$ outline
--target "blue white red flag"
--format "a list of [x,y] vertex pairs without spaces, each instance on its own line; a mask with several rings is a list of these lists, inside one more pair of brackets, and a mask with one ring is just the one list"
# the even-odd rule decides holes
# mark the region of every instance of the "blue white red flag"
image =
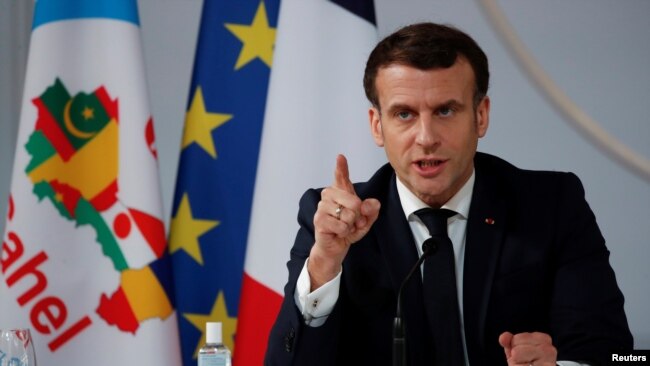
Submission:
[[237,332],[237,346],[247,351],[235,354],[236,366],[261,365],[266,348],[268,335],[282,300],[283,288],[288,276],[285,265],[298,228],[296,220],[299,197],[307,188],[326,186],[332,184],[336,155],[343,152],[348,158],[352,180],[367,180],[378,167],[386,161],[383,151],[375,146],[370,133],[367,113],[369,104],[365,98],[362,85],[365,62],[377,39],[373,0],[283,0],[281,5],[277,40],[258,165]]

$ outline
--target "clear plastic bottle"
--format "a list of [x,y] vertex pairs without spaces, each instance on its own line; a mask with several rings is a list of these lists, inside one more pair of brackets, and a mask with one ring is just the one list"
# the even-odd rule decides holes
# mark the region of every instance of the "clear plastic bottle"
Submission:
[[206,344],[201,347],[198,356],[198,366],[231,366],[231,352],[222,342],[222,322],[206,322]]

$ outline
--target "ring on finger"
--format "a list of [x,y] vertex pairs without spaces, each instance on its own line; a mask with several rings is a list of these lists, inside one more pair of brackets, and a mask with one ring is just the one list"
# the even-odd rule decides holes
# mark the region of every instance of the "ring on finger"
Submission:
[[343,206],[339,204],[335,211],[335,216],[337,220],[340,220],[341,214],[343,207]]

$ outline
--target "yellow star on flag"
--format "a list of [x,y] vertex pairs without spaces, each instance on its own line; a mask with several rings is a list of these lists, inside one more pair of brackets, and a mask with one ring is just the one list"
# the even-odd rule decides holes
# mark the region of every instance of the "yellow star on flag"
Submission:
[[182,315],[200,331],[202,335],[198,343],[193,356],[195,360],[198,356],[198,352],[202,345],[206,343],[206,331],[205,326],[206,322],[214,322],[218,321],[222,323],[223,343],[234,353],[234,336],[236,331],[237,317],[228,317],[227,309],[224,296],[222,291],[219,291],[217,298],[209,314],[194,314],[186,313]]
[[213,113],[207,111],[205,105],[201,87],[197,87],[190,107],[186,115],[186,121],[182,144],[182,149],[195,142],[208,153],[212,157],[216,159],[217,155],[212,136],[212,130],[222,125],[232,118],[232,115],[227,114]]
[[186,192],[182,198],[175,216],[172,218],[171,225],[169,243],[169,249],[171,254],[182,249],[201,265],[203,265],[203,261],[198,239],[206,232],[219,225],[219,221],[215,220],[211,220],[195,219],[192,215],[189,199]]
[[87,106],[85,106],[82,112],[82,115],[85,120],[92,119],[94,118],[94,109],[91,108]]
[[276,30],[269,26],[265,5],[261,0],[251,25],[246,25],[227,23],[225,24],[226,28],[238,38],[244,44],[241,50],[234,69],[238,70],[256,58],[260,58],[267,66],[271,67],[272,61]]

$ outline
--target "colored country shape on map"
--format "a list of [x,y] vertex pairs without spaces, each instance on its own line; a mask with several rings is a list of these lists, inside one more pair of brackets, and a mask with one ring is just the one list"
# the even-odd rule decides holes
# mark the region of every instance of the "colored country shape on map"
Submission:
[[[32,100],[38,111],[38,119],[25,147],[31,158],[25,170],[33,185],[33,191],[40,201],[46,198],[50,200],[62,218],[75,222],[76,226],[91,226],[96,234],[95,241],[100,244],[102,254],[110,259],[115,270],[120,273],[120,288],[109,297],[102,293],[97,312],[108,324],[115,325],[121,330],[135,333],[141,322],[151,318],[166,318],[174,311],[171,298],[168,262],[165,255],[166,243],[164,224],[159,218],[126,205],[118,199],[119,124],[117,99],[111,99],[103,85],[90,94],[82,92],[71,96],[59,78],[39,97]],[[142,135],[142,141],[150,150],[153,145],[152,127],[148,128]]]
[[102,295],[97,313],[111,325],[116,325],[120,330],[128,332],[135,333],[142,321],[152,318],[159,318],[164,319],[172,314],[174,306],[170,296],[171,284],[170,259],[169,255],[165,255],[142,269],[131,269],[121,272],[120,288],[109,297]]
[[46,90],[40,97],[33,100],[38,110],[38,118],[34,132],[30,137],[25,147],[32,158],[25,171],[33,183],[56,181],[74,188],[100,212],[115,203],[117,191],[119,132],[117,118],[117,101],[111,100],[104,88],[100,87],[92,94],[80,93],[72,98],[60,80],[56,79],[55,83]]

